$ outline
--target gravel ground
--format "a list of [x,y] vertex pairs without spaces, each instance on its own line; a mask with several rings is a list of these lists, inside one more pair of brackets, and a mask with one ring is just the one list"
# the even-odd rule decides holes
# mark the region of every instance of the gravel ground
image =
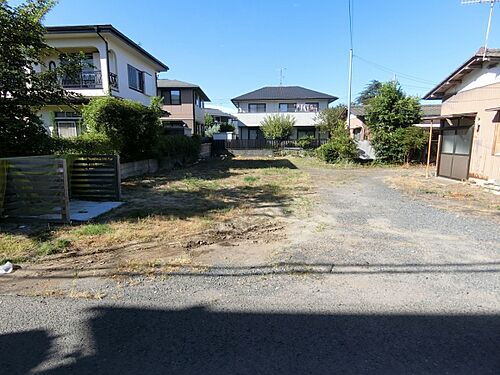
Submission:
[[87,287],[107,291],[104,300],[2,296],[0,302],[0,336],[1,372],[7,374],[41,373],[102,374],[257,374],[404,373],[497,374],[500,367],[500,239],[498,223],[490,218],[467,216],[431,207],[428,203],[413,200],[388,187],[383,179],[395,171],[380,169],[338,170],[308,169],[317,185],[318,201],[310,216],[289,223],[286,240],[269,244],[263,261],[240,255],[260,251],[248,245],[228,248],[218,257],[205,248],[200,250],[199,260],[211,259],[211,266],[196,271],[184,269],[164,280],[137,278],[134,283],[117,285],[109,280],[87,280]]

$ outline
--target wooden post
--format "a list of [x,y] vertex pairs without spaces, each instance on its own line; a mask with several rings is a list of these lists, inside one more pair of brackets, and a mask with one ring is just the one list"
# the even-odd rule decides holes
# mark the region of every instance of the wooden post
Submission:
[[431,153],[432,138],[433,126],[433,121],[431,118],[431,122],[429,131],[429,135],[428,148],[427,157],[426,174],[426,178],[429,178],[430,159]]
[[62,210],[62,221],[68,223],[71,221],[70,212],[69,191],[68,174],[67,166],[67,163],[65,159],[62,159],[63,179],[64,198]]
[[115,166],[116,174],[117,194],[118,200],[121,200],[121,172],[120,157],[117,153],[117,155],[115,155]]

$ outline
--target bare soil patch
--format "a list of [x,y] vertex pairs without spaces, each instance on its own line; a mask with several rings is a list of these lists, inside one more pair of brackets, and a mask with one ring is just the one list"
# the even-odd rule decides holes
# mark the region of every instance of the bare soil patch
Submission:
[[467,214],[482,215],[494,218],[500,221],[500,196],[487,191],[479,186],[474,184],[436,177],[425,178],[425,168],[421,167],[413,167],[406,169],[400,169],[396,175],[388,177],[387,180],[391,187],[399,190],[412,197],[424,200],[437,207],[455,212]]
[[[22,269],[0,280],[0,293],[43,294],[58,295],[62,284],[66,287],[77,280],[93,277],[110,277],[122,282],[135,275],[164,275],[177,268],[195,262],[200,255],[195,249],[207,247],[216,252],[218,246],[228,248],[247,242],[263,244],[283,239],[287,222],[293,217],[304,214],[310,206],[310,198],[313,194],[308,176],[286,158],[235,158],[204,162],[190,168],[157,175],[133,179],[123,183],[123,189],[125,204],[101,218],[95,223],[78,226],[6,225],[0,229],[0,258],[13,260],[21,263]],[[72,296],[94,296],[99,294],[72,290]]]

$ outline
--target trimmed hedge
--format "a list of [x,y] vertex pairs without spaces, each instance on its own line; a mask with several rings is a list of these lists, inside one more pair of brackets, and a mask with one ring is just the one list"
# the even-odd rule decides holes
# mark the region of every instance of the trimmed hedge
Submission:
[[59,154],[113,154],[117,153],[113,146],[111,141],[103,134],[85,133],[77,137],[66,138],[56,137],[52,138],[52,152]]
[[201,140],[198,136],[188,137],[181,135],[164,135],[164,136],[159,137],[157,148],[158,146],[158,153],[161,155],[172,158],[178,158],[185,162],[193,162],[197,160],[199,156],[201,144]]

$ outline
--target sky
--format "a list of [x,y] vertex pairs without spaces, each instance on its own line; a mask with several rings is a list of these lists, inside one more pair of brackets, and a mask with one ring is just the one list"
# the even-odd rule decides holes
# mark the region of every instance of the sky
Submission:
[[[207,106],[235,110],[229,99],[264,86],[279,85],[281,68],[285,68],[283,85],[297,85],[338,96],[338,102],[347,103],[348,84],[349,34],[348,0],[223,0],[211,1],[191,0],[185,1],[173,0],[60,0],[43,22],[48,25],[111,24],[169,66],[170,71],[161,74],[161,78],[178,79],[200,85],[212,101]],[[396,77],[407,94],[422,96],[470,57],[484,44],[489,8],[487,4],[461,5],[459,0],[353,0],[353,44],[355,57],[353,67],[353,99],[372,80],[388,81]],[[496,5],[488,47],[500,47],[500,4]]]

